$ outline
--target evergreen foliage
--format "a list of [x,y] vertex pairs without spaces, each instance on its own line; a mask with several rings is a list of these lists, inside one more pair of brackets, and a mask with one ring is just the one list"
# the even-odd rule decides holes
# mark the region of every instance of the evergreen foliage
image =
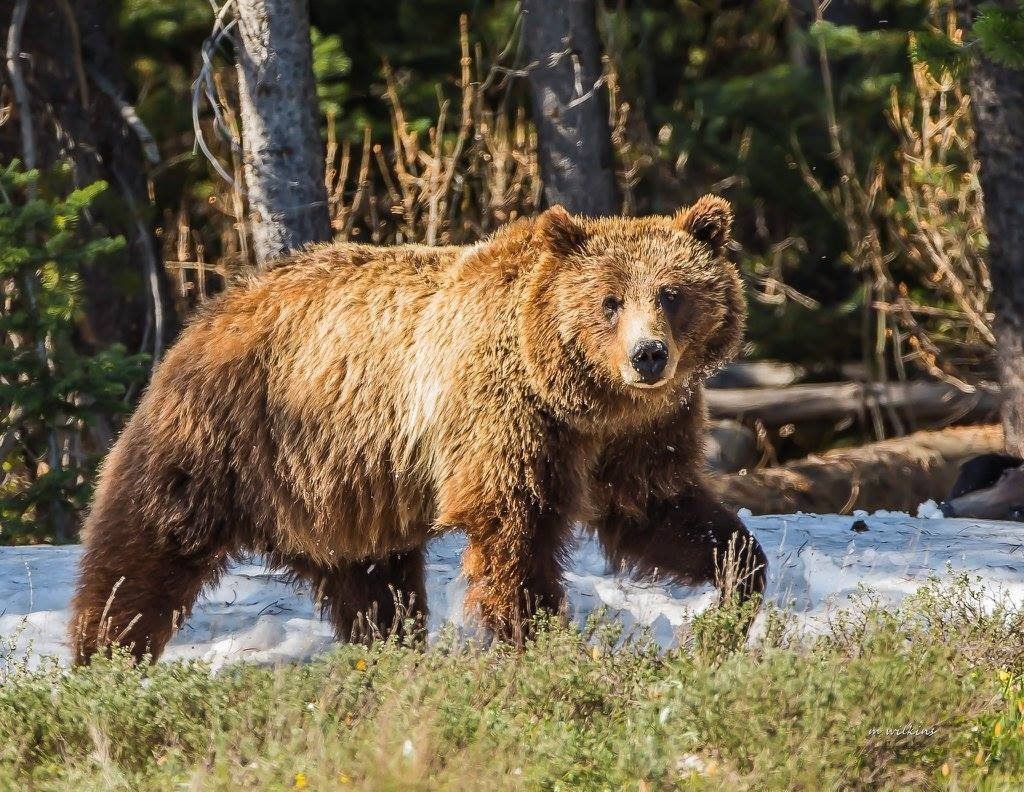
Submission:
[[67,540],[67,518],[84,507],[95,456],[83,445],[80,430],[100,416],[111,416],[126,410],[125,393],[143,375],[145,356],[128,354],[118,345],[93,355],[79,353],[75,341],[75,320],[79,302],[79,269],[85,264],[99,261],[124,247],[123,239],[84,232],[79,220],[107,186],[100,182],[64,193],[60,173],[41,180],[37,171],[24,171],[15,160],[0,170],[0,281],[3,285],[5,308],[0,318],[0,431],[4,438],[4,483],[0,495],[0,541],[26,541],[48,536]]
[[1008,67],[1018,69],[1024,68],[1024,3],[1019,3],[1016,9],[993,3],[983,5],[974,23],[973,31],[985,55],[994,61]]
[[913,62],[925,65],[932,74],[938,76],[944,71],[958,78],[964,78],[970,66],[971,57],[979,50],[993,61],[1009,68],[1024,69],[1024,2],[1020,2],[1014,9],[1005,4],[986,3],[981,6],[973,23],[968,43],[951,38],[947,33],[931,29],[922,31],[912,37],[910,51]]
[[913,61],[926,67],[930,74],[939,77],[946,71],[958,79],[964,78],[970,66],[970,51],[966,46],[942,32],[931,30],[923,30],[910,37],[909,51]]
[[[949,239],[947,257],[983,263],[984,237],[977,224],[969,113],[929,120],[930,128],[955,129],[954,144],[934,142],[943,158],[914,167],[905,132],[929,113],[920,90],[920,66],[945,86],[934,102],[943,105],[950,78],[961,95],[972,60],[981,53],[1002,64],[1024,66],[1024,4],[1005,2],[982,5],[972,30],[960,35],[947,0],[835,0],[817,22],[812,3],[787,0],[675,0],[671,2],[598,2],[598,19],[607,58],[613,129],[620,173],[629,183],[631,212],[670,212],[703,192],[716,191],[735,204],[737,259],[747,275],[751,309],[746,355],[798,362],[816,379],[839,379],[849,363],[863,364],[873,376],[905,376],[902,356],[920,361],[925,352],[897,348],[908,336],[876,306],[908,299],[928,312],[919,323],[942,350],[956,350],[956,367],[968,356],[971,377],[991,377],[984,327],[965,339],[959,312],[913,248],[913,225],[922,222],[914,195],[936,193],[923,237]],[[335,225],[355,238],[387,242],[420,238],[410,222],[396,231],[402,201],[387,196],[425,184],[431,151],[459,149],[463,154],[450,187],[454,215],[473,200],[485,205],[496,222],[535,210],[528,190],[508,186],[509,160],[528,173],[532,155],[525,73],[529,68],[519,39],[518,4],[512,0],[378,0],[372,3],[311,0],[313,66],[320,110],[335,134],[334,175],[348,167],[333,199],[363,206],[362,217]],[[245,198],[240,189],[219,180],[194,143],[192,91],[214,15],[208,0],[119,0],[113,6],[129,98],[157,142],[164,161],[152,171],[153,212],[167,262],[203,262],[211,292],[247,260],[241,234]],[[198,121],[225,170],[240,177],[240,159],[226,139],[239,135],[231,37],[219,41],[210,86],[224,109],[216,121],[203,90]],[[465,15],[477,123],[465,145],[457,146],[462,98],[459,15]],[[884,295],[876,288],[860,235],[866,227],[875,233],[892,282]],[[866,200],[855,224],[835,202],[822,198],[848,189],[852,173]],[[196,301],[176,265],[171,266],[182,319]],[[459,241],[487,231],[494,224],[463,221]],[[945,367],[940,351],[932,350],[926,374]],[[384,185],[378,170],[393,167],[393,185]],[[104,199],[94,213],[124,211]],[[487,190],[466,188],[464,182],[488,180]],[[833,132],[849,161],[841,168]],[[57,284],[74,296],[71,279]],[[374,181],[371,199],[359,192]],[[394,101],[401,101],[400,133]],[[78,414],[57,410],[68,421]]]

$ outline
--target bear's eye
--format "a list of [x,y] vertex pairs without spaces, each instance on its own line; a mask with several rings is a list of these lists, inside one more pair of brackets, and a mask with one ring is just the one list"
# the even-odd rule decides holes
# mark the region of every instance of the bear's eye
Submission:
[[675,309],[679,305],[681,298],[677,289],[670,287],[664,287],[659,290],[658,300],[665,310],[670,310]]
[[622,301],[613,296],[607,296],[602,303],[602,307],[604,315],[609,321],[615,318],[622,306]]

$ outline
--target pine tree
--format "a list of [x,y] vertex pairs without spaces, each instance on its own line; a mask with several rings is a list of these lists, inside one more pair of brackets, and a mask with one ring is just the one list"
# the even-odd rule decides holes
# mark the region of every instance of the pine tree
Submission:
[[106,187],[102,181],[62,195],[65,172],[41,179],[36,171],[23,171],[16,160],[0,170],[0,284],[3,290],[4,309],[0,316],[0,460],[4,472],[0,489],[0,541],[53,539],[71,541],[76,516],[88,497],[87,484],[97,453],[106,450],[90,440],[88,430],[98,417],[124,412],[126,388],[142,380],[146,356],[128,354],[117,344],[96,354],[82,354],[75,345],[75,320],[81,309],[81,267],[100,261],[123,248],[123,237],[87,236],[79,231],[79,219]]

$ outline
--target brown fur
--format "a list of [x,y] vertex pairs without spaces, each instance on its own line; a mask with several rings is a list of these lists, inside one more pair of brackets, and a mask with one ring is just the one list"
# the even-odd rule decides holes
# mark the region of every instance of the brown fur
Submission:
[[[468,604],[500,635],[519,637],[524,617],[536,607],[559,608],[563,557],[574,521],[591,525],[615,560],[688,582],[712,577],[715,554],[732,533],[748,536],[740,521],[713,500],[702,484],[703,378],[735,352],[746,313],[738,273],[722,256],[731,217],[726,202],[707,197],[673,218],[583,220],[554,207],[535,221],[518,221],[473,248],[375,247],[347,244],[312,247],[223,295],[193,321],[158,369],[142,402],[106,461],[84,533],[85,547],[73,609],[72,638],[80,662],[113,641],[157,656],[204,586],[216,578],[232,553],[260,551],[312,584],[343,639],[390,631],[405,613],[421,619],[425,611],[422,552],[429,537],[454,528],[467,533]],[[663,338],[669,351],[668,379],[659,387],[641,387],[630,381],[629,346],[639,336]],[[750,577],[747,591],[763,587],[763,571]],[[606,308],[606,296],[619,301],[614,317]],[[765,561],[754,543],[754,561]],[[368,611],[370,629],[359,629]]]

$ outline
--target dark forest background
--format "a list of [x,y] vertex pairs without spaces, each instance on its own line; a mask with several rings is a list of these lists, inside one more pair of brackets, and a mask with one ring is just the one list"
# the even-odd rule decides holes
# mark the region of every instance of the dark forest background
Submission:
[[[599,41],[599,80],[613,156],[615,209],[626,214],[668,213],[709,191],[730,199],[736,212],[734,258],[747,278],[751,315],[744,360],[772,362],[747,385],[932,383],[957,397],[976,398],[1000,378],[987,238],[970,79],[985,62],[1010,75],[1019,64],[1024,16],[1015,2],[979,8],[922,0],[754,0],[620,0],[592,5]],[[7,67],[0,94],[0,274],[5,290],[0,396],[4,480],[0,495],[0,542],[73,538],[95,468],[158,360],[192,310],[258,261],[247,216],[236,48],[228,8],[202,0],[37,0],[0,6]],[[331,234],[385,244],[467,242],[546,204],[543,154],[531,102],[531,78],[545,65],[532,57],[519,3],[442,0],[311,1],[310,39]],[[837,446],[850,446],[978,416],[969,409],[923,412],[875,404],[808,422],[736,415],[757,450],[743,468],[766,467]],[[24,117],[28,116],[34,151],[26,151]]]

